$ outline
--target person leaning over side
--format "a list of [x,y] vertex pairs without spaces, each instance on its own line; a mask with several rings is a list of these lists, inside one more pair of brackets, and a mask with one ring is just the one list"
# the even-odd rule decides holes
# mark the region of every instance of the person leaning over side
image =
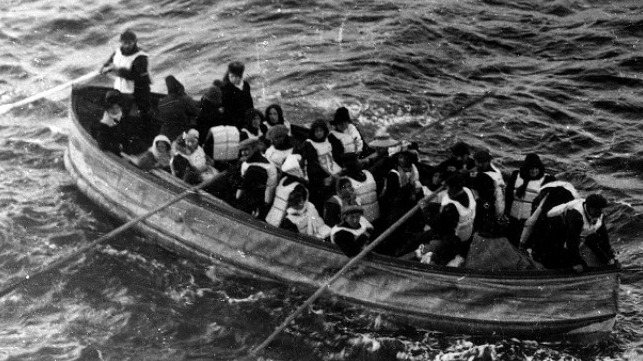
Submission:
[[603,209],[607,207],[607,200],[600,194],[591,194],[585,199],[576,199],[564,204],[552,208],[547,214],[549,229],[548,237],[544,238],[542,242],[534,246],[533,253],[534,260],[540,262],[547,268],[572,268],[579,273],[589,266],[588,262],[581,255],[580,248],[583,243],[592,251],[599,264],[613,265],[616,261],[614,252],[610,244],[609,238],[604,221]]
[[532,203],[537,196],[542,186],[555,180],[553,176],[545,173],[545,167],[537,154],[531,153],[526,156],[524,161],[519,170],[513,172],[507,184],[506,192],[505,207],[505,211],[509,219],[509,225],[507,231],[507,238],[515,247],[517,245],[526,220],[531,216],[532,210]]
[[250,85],[243,78],[245,67],[243,63],[236,61],[229,63],[227,71],[223,78],[222,93],[222,105],[224,112],[225,124],[230,125],[234,125],[241,129],[244,124],[246,111],[254,109],[254,105],[251,93]]
[[100,69],[101,73],[112,72],[115,76],[114,88],[123,94],[123,109],[125,117],[129,116],[133,104],[136,105],[140,114],[140,121],[130,124],[131,137],[142,139],[151,138],[156,135],[156,130],[151,123],[150,85],[151,81],[148,69],[148,54],[140,50],[137,44],[137,36],[131,31],[127,30],[121,34],[120,39],[121,46],[113,53]]

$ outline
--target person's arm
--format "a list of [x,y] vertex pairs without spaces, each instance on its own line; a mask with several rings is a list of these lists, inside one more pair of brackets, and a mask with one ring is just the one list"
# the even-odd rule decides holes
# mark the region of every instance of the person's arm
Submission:
[[244,93],[246,97],[246,104],[247,108],[245,109],[254,109],[254,104],[251,93],[251,89],[249,83],[246,81],[244,81]]
[[328,226],[332,227],[341,222],[341,208],[339,204],[335,202],[331,201],[327,201],[324,205],[324,209],[323,216],[324,221]]
[[343,167],[342,157],[344,153],[344,149],[343,144],[333,133],[329,133],[328,138],[328,140],[331,145],[331,149],[332,149],[331,153],[333,158],[337,164],[341,167]]
[[512,172],[511,176],[508,182],[507,183],[505,194],[505,212],[508,216],[510,213],[511,207],[514,200],[515,183],[517,179],[519,172],[517,169],[516,171]]
[[320,181],[330,176],[320,165],[318,157],[317,152],[313,146],[308,142],[304,142],[302,148],[302,158],[305,160],[306,164],[308,179],[313,182]]
[[586,242],[587,246],[591,249],[600,261],[605,264],[613,264],[616,258],[615,253],[610,243],[609,236],[606,228],[604,224],[596,231],[596,233],[587,237]]
[[281,228],[295,233],[299,233],[299,230],[295,224],[286,217],[284,217],[281,222],[279,228]]
[[101,66],[100,73],[104,73],[113,70],[113,59],[115,55],[115,52],[113,52],[106,62]]
[[430,225],[431,227],[438,236],[445,239],[449,237],[455,236],[456,232],[457,225],[459,221],[459,214],[455,205],[453,204],[447,204],[444,208],[432,221]]
[[150,84],[151,82],[148,71],[148,61],[147,56],[140,55],[133,61],[131,69],[121,68],[115,69],[116,74],[120,77],[130,80],[134,81],[135,87],[144,87]]
[[381,197],[386,201],[391,201],[400,192],[400,188],[399,177],[393,172],[389,171],[386,176],[385,183],[385,193]]
[[566,247],[569,252],[570,260],[575,270],[580,271],[580,267],[585,268],[588,266],[581,256],[579,248],[580,246],[582,229],[584,222],[581,214],[577,211],[573,210],[569,210],[565,215],[565,224],[567,225],[566,232]]

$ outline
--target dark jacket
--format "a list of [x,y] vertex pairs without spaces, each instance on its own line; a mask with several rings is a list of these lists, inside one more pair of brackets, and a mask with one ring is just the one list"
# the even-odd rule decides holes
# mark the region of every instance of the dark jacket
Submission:
[[160,133],[167,136],[170,140],[174,140],[183,132],[189,130],[194,124],[194,120],[198,114],[198,109],[195,103],[185,92],[183,85],[171,75],[166,78],[166,83],[168,91],[168,95],[160,100],[158,106],[158,115],[161,125]]
[[121,125],[119,124],[111,127],[103,123],[98,123],[94,130],[94,137],[98,143],[100,149],[104,151],[108,151],[120,156],[121,146],[124,140],[124,134]]
[[[348,231],[343,230],[339,230],[334,234],[333,239],[334,243],[349,257],[353,257],[360,253],[364,245],[368,243],[370,237],[366,234],[362,234],[362,235],[356,238],[354,234]],[[340,227],[351,228],[344,222],[341,223],[336,226]]]
[[222,89],[222,103],[224,110],[225,123],[228,124],[235,125],[240,128],[244,125],[246,111],[254,108],[254,105],[249,84],[245,80],[243,83],[243,90],[239,89],[235,85],[228,81],[226,76]]
[[[254,166],[250,165],[242,177],[241,187],[242,193],[238,200],[240,209],[251,214],[257,211],[264,217],[268,206],[265,202],[265,194],[268,177],[267,170],[259,166]],[[249,157],[246,162],[251,163],[269,163],[269,161],[258,151]]]

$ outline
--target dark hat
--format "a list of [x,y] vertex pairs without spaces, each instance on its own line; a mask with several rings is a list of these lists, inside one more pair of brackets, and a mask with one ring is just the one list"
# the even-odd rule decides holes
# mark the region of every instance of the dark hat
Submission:
[[470,148],[466,143],[462,142],[458,142],[452,146],[450,150],[453,155],[456,156],[462,156],[466,154],[470,154]]
[[239,61],[235,61],[228,64],[228,72],[237,76],[242,77],[245,70],[245,65]]
[[209,101],[213,104],[217,105],[221,105],[222,99],[222,92],[219,86],[213,85],[207,89],[203,97]]
[[585,203],[587,207],[589,207],[598,209],[602,209],[606,207],[607,205],[607,201],[602,195],[598,194],[591,194],[586,198]]
[[479,150],[481,151],[476,152],[473,157],[475,161],[482,162],[488,162],[492,160],[492,158],[488,151],[483,150]]
[[110,107],[115,104],[119,104],[121,100],[121,92],[117,90],[113,89],[108,91],[107,92],[105,96],[105,103],[106,107]]
[[363,214],[363,212],[364,212],[362,207],[358,205],[347,205],[341,208],[341,215],[342,217],[348,214],[354,213],[358,213]]
[[380,128],[375,132],[374,140],[368,143],[369,146],[375,148],[387,148],[395,146],[399,144],[399,141],[393,139],[389,133],[386,128]]
[[346,122],[346,123],[350,123],[351,121],[349,112],[347,108],[345,107],[341,107],[336,110],[333,120],[329,123],[332,125],[335,125]]
[[137,41],[137,38],[134,32],[130,31],[131,30],[127,30],[120,35],[120,40],[123,41]]
[[239,143],[239,150],[247,148],[253,149],[257,149],[259,146],[260,140],[257,138],[247,138]]

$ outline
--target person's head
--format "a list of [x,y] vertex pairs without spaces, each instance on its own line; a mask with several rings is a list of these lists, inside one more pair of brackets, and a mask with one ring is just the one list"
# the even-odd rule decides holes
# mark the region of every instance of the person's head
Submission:
[[445,181],[445,185],[447,189],[447,193],[452,199],[460,195],[463,191],[463,181],[461,175],[458,173],[453,173],[448,176]]
[[245,116],[246,124],[246,128],[249,129],[259,129],[260,126],[263,121],[263,115],[259,110],[255,109],[249,109],[248,111],[247,109]]
[[171,144],[168,142],[170,141],[162,140],[158,140],[154,143],[156,148],[160,153],[168,153],[170,152]]
[[523,177],[527,175],[531,178],[538,178],[544,174],[544,166],[538,155],[534,153],[529,153],[531,154],[527,154],[521,167],[521,172],[524,173]]
[[397,167],[401,168],[406,171],[410,170],[412,165],[413,165],[413,160],[414,158],[412,153],[408,151],[401,151],[396,154]]
[[297,185],[293,191],[290,194],[288,198],[288,207],[292,208],[296,210],[302,210],[305,206],[307,199],[307,193],[305,188],[301,185]]
[[184,133],[186,135],[184,136],[187,150],[191,153],[195,151],[198,147],[199,133],[196,129],[190,129],[188,132]]
[[164,135],[157,135],[153,141],[151,150],[154,155],[157,159],[162,156],[169,157],[170,152],[171,148],[171,143],[168,137]]
[[244,71],[245,71],[245,65],[240,62],[237,61],[229,63],[228,68],[228,80],[232,83],[236,85],[240,85],[242,83]]
[[168,94],[175,95],[184,95],[186,94],[184,86],[172,75],[170,75],[165,78],[166,87],[167,87]]
[[590,194],[585,200],[585,208],[589,216],[593,218],[598,218],[602,213],[603,209],[607,207],[607,201],[602,195],[598,194]]
[[469,158],[470,154],[470,148],[467,143],[462,142],[458,142],[452,146],[450,150],[453,157],[459,161],[462,162],[466,161]]
[[134,32],[130,31],[131,30],[127,30],[121,34],[120,37],[120,41],[121,49],[125,52],[130,52],[134,50],[136,48],[137,44],[137,38]]
[[271,125],[284,124],[283,111],[281,107],[277,104],[272,104],[267,107],[265,111],[265,118],[267,122]]
[[360,226],[360,220],[363,213],[363,207],[356,205],[350,205],[342,207],[341,216],[343,221],[346,222],[349,227],[356,228]]
[[333,120],[331,123],[332,125],[336,125],[344,123],[348,124],[351,123],[350,113],[346,107],[341,107],[336,110]]
[[444,179],[443,177],[445,173],[441,170],[436,168],[431,175],[430,182],[431,185],[441,185]]
[[354,189],[351,182],[349,178],[345,177],[341,177],[337,179],[336,186],[336,192],[339,197],[345,199],[351,198],[354,193]]
[[325,121],[322,119],[316,119],[312,124],[310,129],[309,138],[316,142],[320,142],[325,140],[328,135],[329,131]]
[[210,103],[215,106],[221,106],[222,102],[222,94],[221,89],[220,87],[216,85],[211,85],[206,91],[203,96],[203,100],[204,99]]
[[109,117],[116,121],[120,121],[122,117],[122,109],[120,105],[121,99],[121,95],[120,91],[116,90],[110,90],[105,94],[104,108],[107,113]]
[[253,139],[249,138],[239,143],[239,161],[244,162],[259,150],[260,145],[260,141],[257,139]]
[[279,149],[284,145],[286,145],[289,138],[289,132],[286,126],[281,124],[277,124],[268,130],[266,137],[270,142],[274,146]]
[[491,162],[492,158],[488,151],[482,150],[480,150],[474,154],[474,159],[476,167],[476,168],[481,169],[485,169],[489,167]]

